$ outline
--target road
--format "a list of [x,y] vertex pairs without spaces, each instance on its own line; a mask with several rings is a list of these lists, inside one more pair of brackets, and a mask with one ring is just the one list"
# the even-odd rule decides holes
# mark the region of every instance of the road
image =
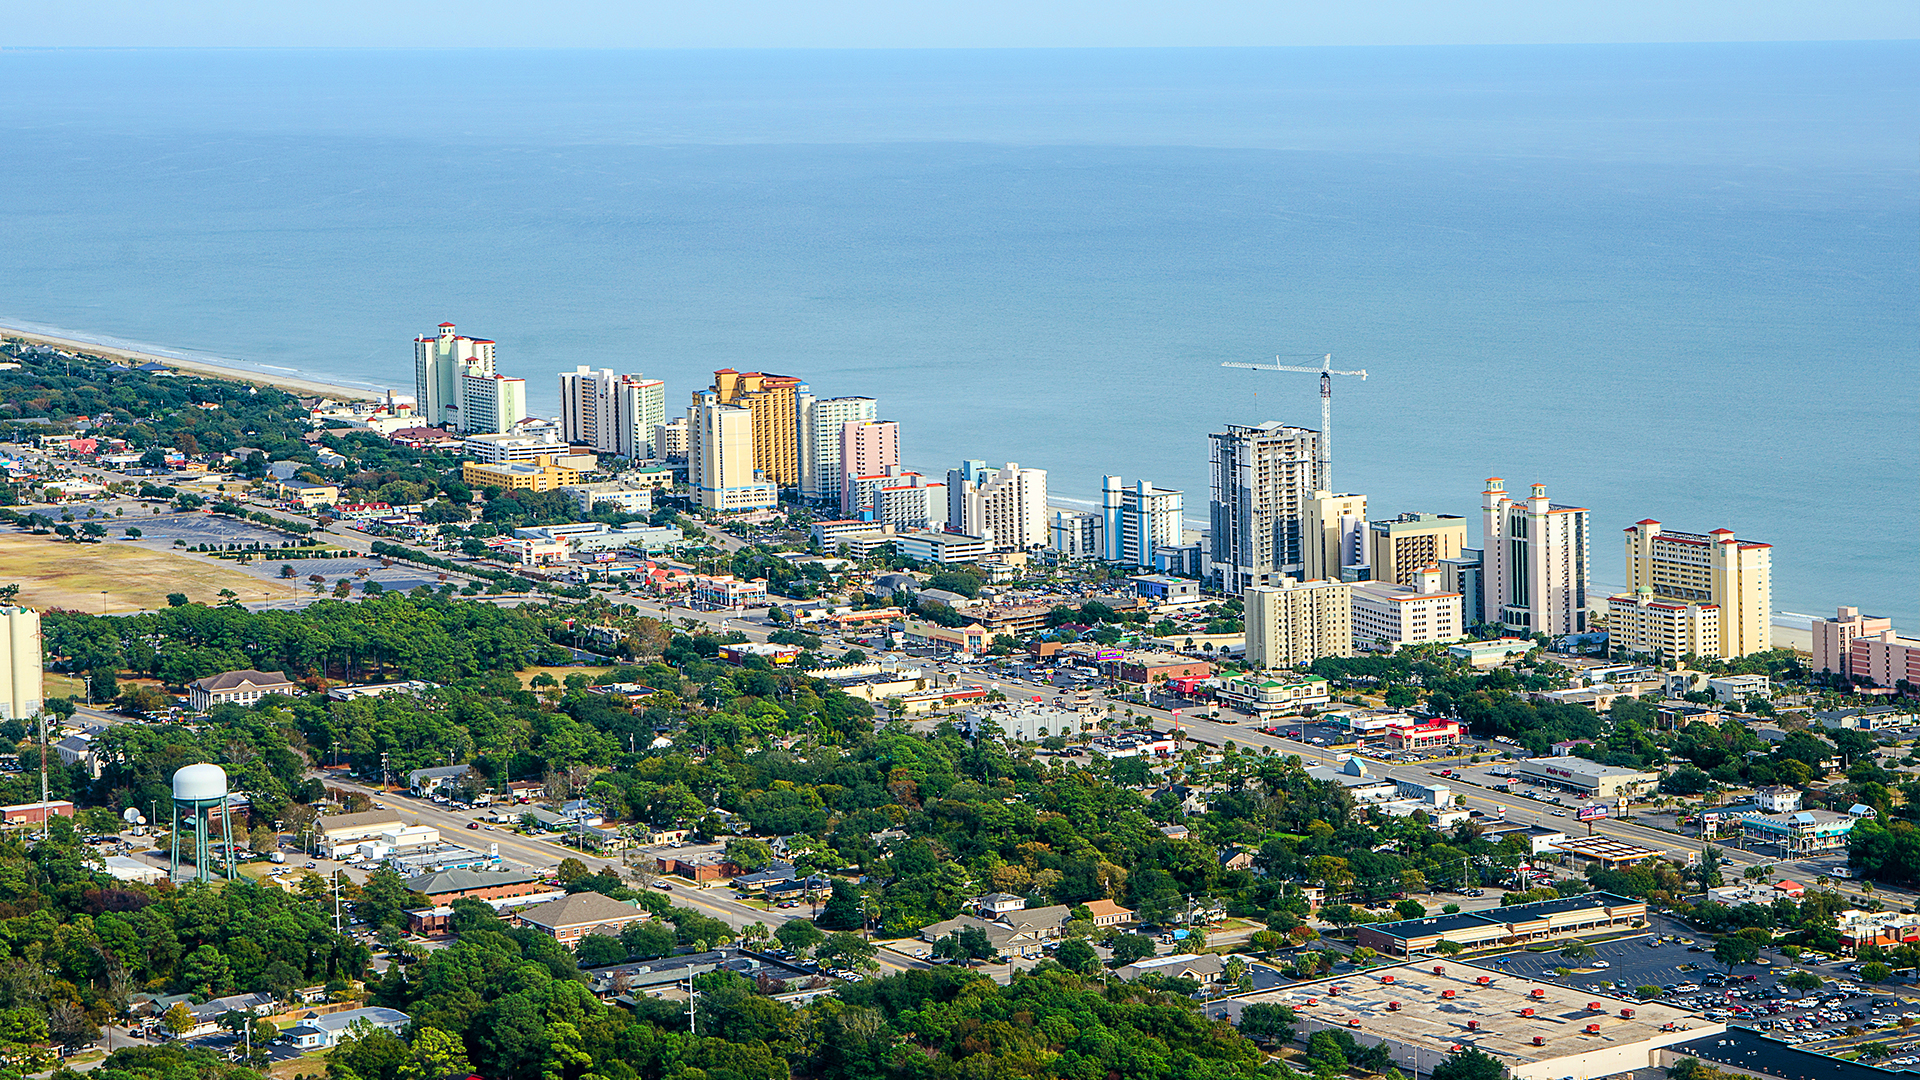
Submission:
[[[330,786],[364,794],[384,804],[409,824],[424,824],[438,829],[451,840],[467,845],[498,844],[500,857],[542,873],[553,873],[563,858],[576,858],[594,873],[609,869],[624,877],[630,865],[622,860],[603,858],[544,839],[524,836],[505,828],[470,830],[468,824],[485,816],[486,811],[459,811],[432,802],[327,776],[324,781]],[[689,907],[739,930],[758,921],[771,930],[792,919],[809,917],[809,908],[764,910],[736,899],[727,889],[707,888],[679,879],[672,879],[669,899],[677,906]],[[876,958],[883,968],[895,971],[927,967],[922,963],[883,952]]]

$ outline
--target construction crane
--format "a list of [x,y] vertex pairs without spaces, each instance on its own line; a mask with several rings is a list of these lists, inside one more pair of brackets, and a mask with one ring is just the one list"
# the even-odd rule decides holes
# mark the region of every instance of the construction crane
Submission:
[[1332,390],[1331,375],[1357,376],[1364,381],[1368,374],[1366,370],[1339,370],[1331,368],[1331,354],[1293,354],[1299,356],[1319,355],[1323,362],[1321,367],[1291,366],[1277,363],[1282,357],[1277,355],[1275,364],[1263,364],[1224,362],[1221,367],[1268,371],[1315,373],[1320,375],[1320,392],[1322,423],[1319,435],[1319,489],[1330,492],[1334,490],[1331,479],[1331,410]]

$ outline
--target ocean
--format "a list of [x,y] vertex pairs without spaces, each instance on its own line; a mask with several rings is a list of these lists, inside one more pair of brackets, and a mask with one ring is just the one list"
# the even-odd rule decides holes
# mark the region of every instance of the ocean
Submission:
[[1815,615],[1853,604],[1920,633],[1920,281],[1915,255],[1920,43],[1556,47],[800,52],[294,51],[1,51],[0,320],[410,393],[412,337],[445,320],[498,343],[501,370],[527,378],[536,412],[554,409],[557,371],[585,363],[665,378],[673,410],[719,366],[797,374],[821,395],[870,394],[901,427],[906,464],[933,473],[969,457],[1044,467],[1060,500],[1090,500],[1105,473],[1185,490],[1188,517],[1206,517],[1208,431],[1271,419],[1318,426],[1317,379],[1218,366],[1324,352],[1371,377],[1336,380],[1335,485],[1368,494],[1374,517],[1415,510],[1475,516],[1485,476],[1592,509],[1596,593],[1623,580],[1620,529],[1639,519],[1773,543],[1775,607]]

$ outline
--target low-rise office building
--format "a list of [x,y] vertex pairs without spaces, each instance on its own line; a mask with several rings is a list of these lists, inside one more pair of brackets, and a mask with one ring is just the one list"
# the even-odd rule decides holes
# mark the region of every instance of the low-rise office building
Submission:
[[516,917],[518,922],[547,934],[562,944],[571,946],[591,932],[605,928],[614,932],[629,924],[646,920],[649,916],[645,909],[595,892],[581,892],[520,911]]
[[282,673],[241,669],[203,678],[189,684],[189,703],[195,711],[204,712],[214,705],[226,703],[245,705],[252,704],[269,695],[299,696],[305,690]]
[[468,462],[462,465],[462,482],[475,489],[495,487],[505,490],[521,490],[537,492],[553,491],[580,483],[580,472],[576,469],[558,464],[552,455],[541,455],[531,461],[509,461],[497,463]]
[[1316,676],[1290,676],[1274,678],[1261,675],[1234,675],[1222,679],[1214,686],[1214,695],[1217,700],[1260,716],[1298,714],[1306,708],[1323,706],[1330,701],[1330,683]]

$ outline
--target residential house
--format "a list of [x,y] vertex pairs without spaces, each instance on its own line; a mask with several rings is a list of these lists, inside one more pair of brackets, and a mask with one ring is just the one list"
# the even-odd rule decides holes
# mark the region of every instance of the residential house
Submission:
[[1101,928],[1122,925],[1133,920],[1135,912],[1107,899],[1100,899],[1083,904],[1090,912],[1095,928]]
[[366,1007],[329,1014],[310,1012],[304,1015],[299,1022],[282,1033],[282,1039],[302,1050],[331,1048],[358,1030],[383,1030],[399,1034],[411,1023],[411,1016],[400,1011],[381,1007]]
[[1132,980],[1147,975],[1159,975],[1171,978],[1190,978],[1204,985],[1217,980],[1224,970],[1224,960],[1219,954],[1205,953],[1201,954],[1177,954],[1148,958],[1119,968],[1116,973],[1123,979]]

